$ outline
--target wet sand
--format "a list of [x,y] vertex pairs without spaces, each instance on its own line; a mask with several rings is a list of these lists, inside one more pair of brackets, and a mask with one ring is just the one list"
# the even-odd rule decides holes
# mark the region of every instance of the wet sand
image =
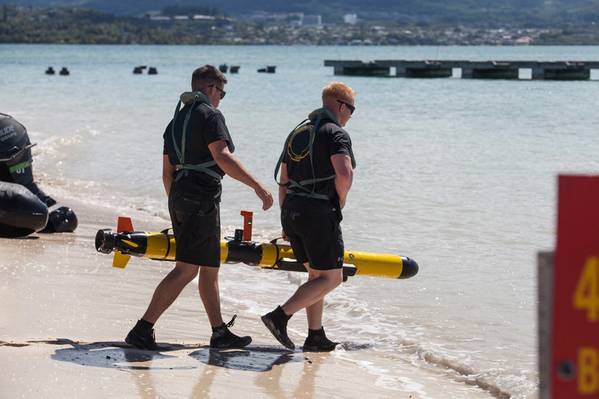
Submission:
[[[0,239],[0,271],[3,277],[0,282],[0,397],[60,397],[65,398],[94,397],[194,397],[271,397],[275,398],[350,397],[444,398],[447,388],[459,397],[488,398],[490,394],[458,381],[447,380],[446,386],[438,386],[439,371],[418,369],[409,363],[386,358],[367,345],[346,343],[331,355],[286,351],[273,340],[256,315],[245,313],[229,301],[223,301],[223,317],[228,320],[234,312],[240,313],[233,331],[253,336],[253,344],[246,350],[208,350],[209,327],[197,293],[197,284],[190,284],[156,326],[157,341],[163,350],[152,352],[129,348],[121,340],[144,310],[157,283],[172,268],[172,263],[133,259],[125,270],[112,269],[111,257],[95,252],[94,239],[97,230],[114,226],[117,215],[114,210],[67,201],[79,216],[79,227],[75,233],[50,235],[38,234],[22,239]],[[156,230],[165,228],[165,220],[134,212],[134,225],[141,230]],[[221,272],[221,280],[226,278],[235,265],[226,265]],[[303,314],[294,317],[293,322],[303,329],[304,318]],[[248,273],[261,271],[248,268]]]

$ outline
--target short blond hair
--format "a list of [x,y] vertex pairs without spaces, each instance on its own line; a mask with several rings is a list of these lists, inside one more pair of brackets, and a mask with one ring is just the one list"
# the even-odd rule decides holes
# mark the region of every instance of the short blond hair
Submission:
[[331,82],[323,88],[322,93],[322,99],[324,104],[327,98],[336,99],[352,102],[355,100],[356,93],[352,88],[345,84],[340,82]]

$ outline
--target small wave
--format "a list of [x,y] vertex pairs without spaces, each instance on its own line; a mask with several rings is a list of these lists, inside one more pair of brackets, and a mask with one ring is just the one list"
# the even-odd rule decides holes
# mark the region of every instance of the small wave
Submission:
[[485,371],[477,370],[473,367],[463,363],[456,359],[449,356],[440,354],[433,349],[424,347],[424,346],[412,340],[406,339],[400,346],[403,353],[413,354],[419,360],[448,371],[447,375],[451,377],[455,380],[466,384],[476,386],[488,392],[495,397],[499,399],[507,399],[512,398],[512,394],[501,388],[494,379],[498,371],[505,373],[507,370],[487,370]]
[[63,158],[67,156],[68,152],[65,150],[71,147],[76,146],[84,142],[84,134],[76,133],[68,137],[53,135],[48,137],[38,142],[38,146],[33,147],[32,153],[34,157],[40,157],[41,162],[50,159]]

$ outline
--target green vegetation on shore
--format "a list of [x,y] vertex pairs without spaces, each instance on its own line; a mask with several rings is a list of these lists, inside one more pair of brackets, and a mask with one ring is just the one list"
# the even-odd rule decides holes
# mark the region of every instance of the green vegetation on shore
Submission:
[[3,6],[0,10],[0,43],[55,43],[78,44],[272,44],[291,45],[295,44],[312,45],[510,45],[514,44],[567,45],[599,45],[599,28],[595,24],[564,26],[557,28],[527,28],[515,27],[499,28],[391,22],[362,22],[355,24],[328,24],[317,26],[300,26],[279,21],[267,21],[239,20],[224,16],[213,9],[206,9],[206,19],[169,20],[159,21],[146,18],[124,17],[81,8],[56,8],[50,9]]

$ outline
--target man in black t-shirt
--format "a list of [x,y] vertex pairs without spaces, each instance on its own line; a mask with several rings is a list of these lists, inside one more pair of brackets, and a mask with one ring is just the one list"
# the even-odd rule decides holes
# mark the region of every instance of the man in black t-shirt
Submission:
[[199,274],[199,293],[212,327],[211,348],[239,348],[247,346],[251,341],[251,336],[241,337],[234,334],[228,329],[233,321],[225,325],[222,318],[220,307],[218,276],[220,261],[220,216],[219,207],[221,191],[221,179],[226,174],[252,188],[261,201],[264,210],[270,209],[273,202],[271,193],[249,173],[232,153],[235,149],[222,114],[217,108],[225,95],[224,86],[227,82],[225,76],[213,66],[207,65],[195,70],[192,76],[192,92],[181,95],[182,110],[178,103],[176,115],[166,128],[164,135],[163,168],[163,182],[168,198],[169,211],[176,241],[176,266],[157,287],[147,310],[124,340],[137,348],[156,350],[153,327],[160,316],[173,302],[185,286]]
[[335,82],[324,87],[322,95],[323,107],[310,113],[308,123],[299,126],[288,136],[279,164],[281,172],[279,195],[283,233],[288,237],[297,261],[302,262],[309,273],[309,278],[286,303],[262,317],[263,322],[279,342],[291,350],[295,346],[288,336],[286,329],[289,318],[300,309],[306,308],[309,332],[302,348],[306,351],[333,351],[337,344],[326,337],[322,324],[323,302],[325,296],[343,281],[342,271],[344,252],[344,246],[340,223],[342,219],[341,210],[344,206],[351,186],[355,164],[350,137],[343,128],[354,113],[355,92],[349,87],[341,83]]

